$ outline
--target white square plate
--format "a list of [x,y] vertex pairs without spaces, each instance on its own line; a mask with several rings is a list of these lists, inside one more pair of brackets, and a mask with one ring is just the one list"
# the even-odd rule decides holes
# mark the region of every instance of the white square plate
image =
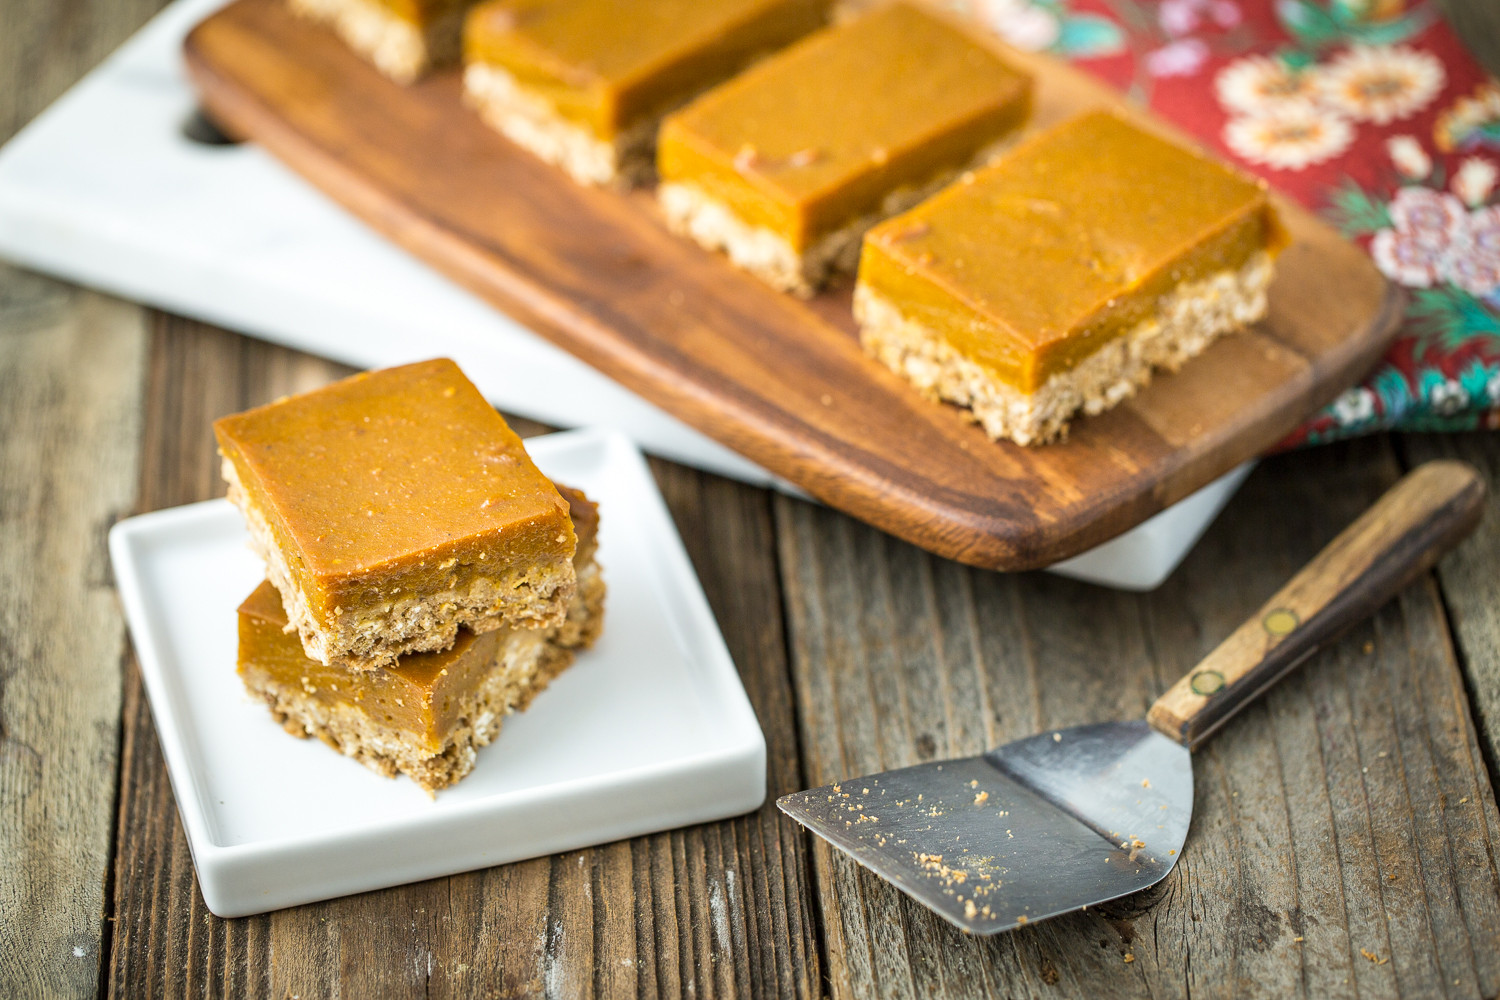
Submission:
[[473,773],[433,799],[406,778],[386,779],[315,741],[290,738],[244,689],[235,671],[238,605],[262,579],[263,565],[249,549],[241,515],[225,500],[211,501],[134,517],[115,526],[109,537],[112,562],[205,903],[218,916],[239,916],[473,869],[747,812],[765,798],[765,740],[674,525],[640,453],[619,433],[584,430],[530,439],[527,448],[545,475],[583,490],[601,506],[599,557],[608,586],[604,635],[522,713],[508,717],[496,742],[481,751]]

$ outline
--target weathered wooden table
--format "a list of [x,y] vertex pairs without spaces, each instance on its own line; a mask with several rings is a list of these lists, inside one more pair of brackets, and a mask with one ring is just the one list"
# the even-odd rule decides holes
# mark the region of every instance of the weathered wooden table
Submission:
[[[1041,575],[999,576],[946,563],[827,510],[658,461],[655,469],[768,736],[770,795],[851,775],[979,749],[1047,727],[1135,715],[1407,467],[1430,456],[1457,455],[1481,467],[1491,487],[1487,521],[1454,556],[1237,720],[1199,756],[1194,830],[1177,871],[1148,895],[984,941],[963,936],[803,833],[768,805],[747,817],[251,918],[223,921],[204,910],[111,580],[104,535],[120,516],[221,495],[210,419],[344,374],[328,363],[6,267],[0,273],[0,996],[808,995],[813,996],[1495,996],[1500,993],[1500,825],[1493,788],[1500,748],[1500,435],[1387,436],[1265,461],[1185,564],[1156,594],[1126,595]],[[0,141],[9,136],[160,6],[164,0],[0,0]],[[1456,10],[1470,37],[1500,50],[1500,7],[1473,0]]]

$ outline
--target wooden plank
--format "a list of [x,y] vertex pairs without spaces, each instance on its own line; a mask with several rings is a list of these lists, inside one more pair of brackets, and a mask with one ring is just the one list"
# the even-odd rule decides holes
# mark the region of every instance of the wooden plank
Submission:
[[125,40],[137,28],[166,4],[168,0],[72,0],[64,4],[54,0],[6,0],[4,7],[4,31],[0,33],[0,143],[4,142]]
[[1458,457],[1479,469],[1488,486],[1488,510],[1474,535],[1439,567],[1438,580],[1474,704],[1475,719],[1487,757],[1492,780],[1496,780],[1500,763],[1500,564],[1500,435],[1478,432],[1459,435],[1407,435],[1397,439],[1402,454],[1410,464],[1436,457]]
[[[434,996],[505,995],[815,995],[821,978],[804,838],[771,804],[751,816],[250,918],[222,921],[203,908],[138,676],[128,678],[116,902],[119,922],[109,984],[114,995]],[[760,491],[658,462],[657,473],[767,735],[772,795],[800,787],[768,501]],[[163,319],[154,339],[140,505],[150,509],[222,494],[209,426],[213,417],[328,381],[344,369],[185,321]]]
[[[1266,321],[1209,349],[1203,358],[1107,414],[1078,422],[1068,442],[1038,449],[991,443],[953,408],[933,404],[859,350],[845,288],[806,303],[781,295],[665,229],[651,195],[586,190],[488,130],[461,101],[457,73],[440,74],[411,88],[396,87],[358,59],[329,32],[294,19],[278,0],[238,0],[189,35],[187,61],[206,104],[232,131],[253,137],[386,235],[616,380],[840,509],[938,553],[977,565],[1013,569],[1043,565],[1112,537],[1272,444],[1376,361],[1396,321],[1396,297],[1366,256],[1304,210],[1280,203],[1294,242],[1282,261]],[[1037,75],[1036,125],[1100,105],[1141,116],[1105,86],[1057,61],[1011,52]]]
[[[0,264],[0,457],[0,714],[0,911],[0,996],[94,996],[107,943],[104,904],[113,816],[120,695],[118,671],[125,633],[110,581],[104,534],[115,518],[130,507],[135,478],[145,334],[139,309]],[[5,5],[0,40],[0,144],[8,139],[155,10],[164,0],[86,0],[62,5],[48,0],[11,0]]]
[[0,447],[0,691],[0,906],[0,996],[93,995],[103,942],[104,893],[113,819],[120,694],[118,673],[124,638],[105,547],[107,529],[130,508],[134,490],[145,335],[139,308],[0,266]]
[[[815,853],[833,996],[1493,996],[1500,987],[1500,826],[1435,587],[1429,575],[1238,717],[1197,755],[1194,825],[1178,869],[1153,891],[988,940],[964,936],[821,843]],[[1155,696],[1184,673],[1397,477],[1400,471],[1388,444],[1364,442],[1268,460],[1169,583],[1151,595],[1128,595],[1041,575],[1002,576],[942,562],[837,514],[789,499],[778,500],[783,577],[807,781],[816,784],[983,748],[1054,726],[1141,716]]]
[[[121,749],[118,837],[115,852],[114,895],[115,930],[108,974],[111,995],[167,997],[187,991],[266,996],[274,971],[288,958],[309,963],[307,974],[325,977],[338,965],[325,946],[332,929],[317,920],[292,921],[306,943],[289,957],[273,952],[272,926],[263,918],[225,922],[212,917],[203,906],[133,653],[128,657]],[[348,370],[160,314],[154,314],[143,416],[141,463],[136,506],[139,512],[224,494],[210,424],[215,417],[279,395],[320,385]]]

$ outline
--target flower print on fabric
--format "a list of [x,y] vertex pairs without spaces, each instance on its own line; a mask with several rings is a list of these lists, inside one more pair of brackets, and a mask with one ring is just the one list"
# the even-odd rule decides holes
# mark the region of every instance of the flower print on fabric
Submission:
[[1332,410],[1342,424],[1350,426],[1357,425],[1374,419],[1376,415],[1376,404],[1377,398],[1374,392],[1364,387],[1355,387],[1344,392],[1331,405]]
[[[1298,171],[1341,155],[1355,142],[1357,124],[1385,125],[1412,116],[1432,103],[1447,79],[1441,62],[1429,54],[1407,46],[1374,46],[1359,44],[1348,47],[1325,64],[1256,54],[1230,62],[1215,75],[1215,93],[1221,106],[1231,115],[1223,130],[1224,143],[1238,156],[1251,163],[1287,171]],[[1415,138],[1411,138],[1401,148],[1416,160]]]
[[1463,410],[1468,403],[1468,394],[1460,382],[1454,379],[1444,379],[1434,383],[1429,390],[1429,401],[1434,411],[1441,416],[1452,416]]
[[1377,230],[1371,238],[1370,252],[1378,268],[1391,279],[1411,288],[1430,288],[1440,283],[1449,283],[1482,299],[1500,292],[1500,205],[1469,212],[1457,196],[1423,187],[1407,187],[1400,190],[1387,207],[1391,226]]
[[1403,177],[1410,180],[1421,180],[1427,178],[1433,170],[1433,161],[1421,144],[1415,137],[1408,135],[1397,135],[1386,139],[1386,149],[1394,165]]
[[1441,263],[1441,273],[1446,280],[1475,296],[1500,306],[1500,205],[1477,210],[1470,214],[1450,245],[1449,251]]
[[1433,129],[1433,140],[1441,152],[1468,151],[1484,147],[1500,150],[1500,84],[1489,79],[1475,88],[1471,95],[1461,97],[1439,115]]
[[1380,125],[1407,118],[1427,107],[1441,91],[1446,78],[1442,63],[1430,54],[1407,46],[1377,46],[1355,45],[1334,58],[1319,75],[1322,98],[1329,107],[1357,122],[1369,122]]
[[1292,102],[1260,115],[1231,119],[1226,126],[1224,136],[1226,143],[1235,154],[1247,161],[1282,170],[1297,170],[1335,158],[1350,147],[1354,133],[1350,125],[1339,117],[1325,113],[1313,104]]
[[1230,63],[1215,76],[1215,88],[1219,103],[1232,112],[1249,116],[1268,115],[1292,105],[1304,106],[1316,100],[1319,94],[1318,71],[1314,68],[1294,68],[1281,59],[1263,55],[1251,55]]
[[1150,76],[1157,78],[1194,76],[1208,64],[1212,55],[1210,43],[1202,36],[1208,32],[1229,30],[1240,25],[1244,17],[1237,0],[1164,0],[1156,9],[1157,24],[1166,38],[1165,42],[1144,55],[1144,67]]
[[1476,156],[1465,158],[1460,164],[1450,184],[1451,191],[1468,206],[1478,206],[1486,201],[1494,189],[1500,170],[1494,163]]
[[1157,22],[1165,33],[1173,37],[1189,35],[1209,26],[1226,29],[1238,26],[1243,21],[1243,14],[1238,4],[1232,0],[1163,0],[1157,8]]
[[1500,404],[1490,388],[1500,381],[1500,205],[1494,203],[1500,168],[1490,158],[1474,156],[1448,162],[1447,184],[1434,158],[1410,136],[1396,135],[1385,142],[1390,160],[1402,182],[1388,198],[1377,188],[1367,189],[1349,180],[1332,193],[1327,213],[1350,239],[1368,239],[1368,249],[1377,268],[1391,280],[1412,290],[1406,324],[1381,365],[1360,388],[1372,392],[1373,416],[1366,413],[1365,403],[1347,393],[1300,430],[1291,443],[1318,442],[1391,425],[1416,430],[1449,430],[1500,425]]
[[1190,76],[1196,74],[1209,59],[1208,45],[1195,37],[1175,41],[1148,53],[1146,57],[1147,70],[1153,77]]

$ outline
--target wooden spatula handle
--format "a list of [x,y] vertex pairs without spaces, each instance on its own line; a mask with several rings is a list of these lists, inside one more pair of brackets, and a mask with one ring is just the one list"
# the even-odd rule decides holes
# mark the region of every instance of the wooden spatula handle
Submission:
[[1482,511],[1484,486],[1476,470],[1461,461],[1430,461],[1406,475],[1350,526],[1344,530],[1270,600],[1152,706],[1147,718],[1155,730],[1188,747],[1196,747],[1236,712],[1349,627],[1368,616],[1427,569],[1474,528]]

